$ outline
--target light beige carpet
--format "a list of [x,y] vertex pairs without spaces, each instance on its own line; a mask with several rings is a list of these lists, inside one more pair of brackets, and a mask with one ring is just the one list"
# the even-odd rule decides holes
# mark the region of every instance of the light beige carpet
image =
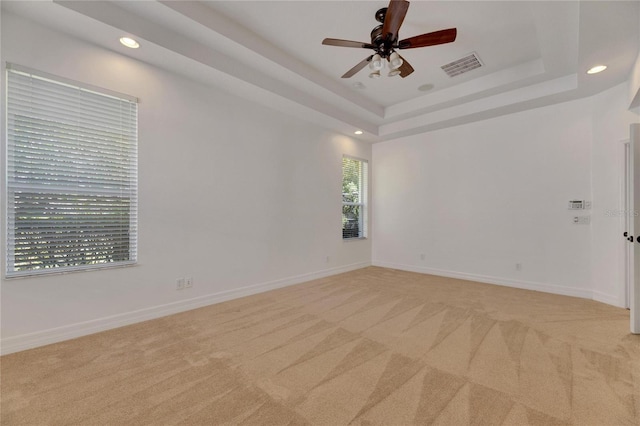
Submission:
[[235,424],[291,425],[315,424],[334,425],[476,424],[489,425],[566,424],[589,425],[640,425],[640,336],[629,335],[629,312],[592,301],[373,267],[3,357],[1,361],[1,425],[28,424],[192,425]]

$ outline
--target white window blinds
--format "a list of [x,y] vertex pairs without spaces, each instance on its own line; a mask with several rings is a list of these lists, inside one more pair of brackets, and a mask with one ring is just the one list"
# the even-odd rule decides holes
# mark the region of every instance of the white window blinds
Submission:
[[95,90],[15,66],[8,66],[7,115],[7,276],[12,276],[65,271],[135,263],[137,244],[137,103],[134,99]]
[[356,238],[365,238],[367,235],[367,195],[368,162],[344,156],[342,164],[343,175],[342,190],[342,229],[343,239]]

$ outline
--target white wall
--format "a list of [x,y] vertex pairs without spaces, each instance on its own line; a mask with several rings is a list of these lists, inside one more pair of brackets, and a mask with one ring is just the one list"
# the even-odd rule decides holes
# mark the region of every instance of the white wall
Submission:
[[376,238],[373,253],[373,264],[586,297],[591,297],[591,226],[573,224],[567,202],[571,199],[590,199],[591,119],[591,100],[578,100],[374,145],[374,234]]
[[627,85],[622,84],[592,97],[593,107],[592,180],[593,205],[592,244],[593,286],[594,299],[619,306],[625,306],[624,266],[624,252],[627,242],[622,238],[624,216],[620,213],[621,207],[621,183],[624,178],[622,164],[624,154],[622,141],[630,139],[630,123],[640,121],[639,117],[628,110]]
[[[373,264],[594,299],[618,306],[624,306],[624,288],[620,219],[606,212],[620,208],[620,171],[621,140],[629,138],[629,124],[639,117],[628,111],[628,84],[622,84],[595,96],[471,124],[374,145],[374,233],[376,237],[373,253]],[[568,199],[592,200],[593,210],[582,212],[567,211]],[[573,224],[571,218],[576,215],[591,215],[591,226]]]
[[[215,88],[206,87],[151,66],[74,39],[3,12],[2,21],[2,63],[10,62],[139,97],[139,266],[126,268],[2,281],[2,351],[6,353],[249,293],[369,265],[371,257],[371,240],[343,242],[341,236],[341,159],[344,154],[370,159],[372,147],[239,98]],[[195,288],[176,292],[175,279],[188,276],[194,277]],[[7,236],[2,225],[2,248]],[[3,224],[6,215],[2,205]]]
[[628,105],[633,109],[631,110],[639,114],[640,114],[640,52],[637,57],[633,67],[630,73],[628,81]]

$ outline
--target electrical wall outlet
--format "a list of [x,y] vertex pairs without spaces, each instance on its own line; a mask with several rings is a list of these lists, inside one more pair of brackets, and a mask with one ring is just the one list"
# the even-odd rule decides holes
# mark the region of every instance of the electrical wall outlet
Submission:
[[590,216],[577,216],[573,217],[573,222],[574,224],[578,224],[589,225],[590,223]]
[[176,290],[183,290],[185,287],[185,280],[184,278],[180,278],[176,280]]
[[189,277],[185,279],[185,288],[192,288],[193,286],[193,278],[191,277]]

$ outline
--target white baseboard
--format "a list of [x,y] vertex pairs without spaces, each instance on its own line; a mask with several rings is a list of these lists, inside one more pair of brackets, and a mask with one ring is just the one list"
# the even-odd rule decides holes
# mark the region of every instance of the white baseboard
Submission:
[[445,277],[479,282],[516,288],[577,297],[589,299],[593,299],[593,292],[590,290],[564,286],[535,282],[507,279],[498,277],[459,272],[409,265],[378,261],[373,261],[372,265],[377,266],[427,274]]
[[0,354],[3,355],[75,338],[144,321],[198,308],[242,297],[297,284],[371,266],[371,262],[361,262],[276,280],[247,286],[237,289],[220,292],[167,304],[147,308],[130,312],[69,325],[1,339],[0,344]]
[[618,297],[615,297],[605,293],[593,289],[592,295],[593,293],[592,300],[611,305],[618,307],[625,308],[625,302]]

